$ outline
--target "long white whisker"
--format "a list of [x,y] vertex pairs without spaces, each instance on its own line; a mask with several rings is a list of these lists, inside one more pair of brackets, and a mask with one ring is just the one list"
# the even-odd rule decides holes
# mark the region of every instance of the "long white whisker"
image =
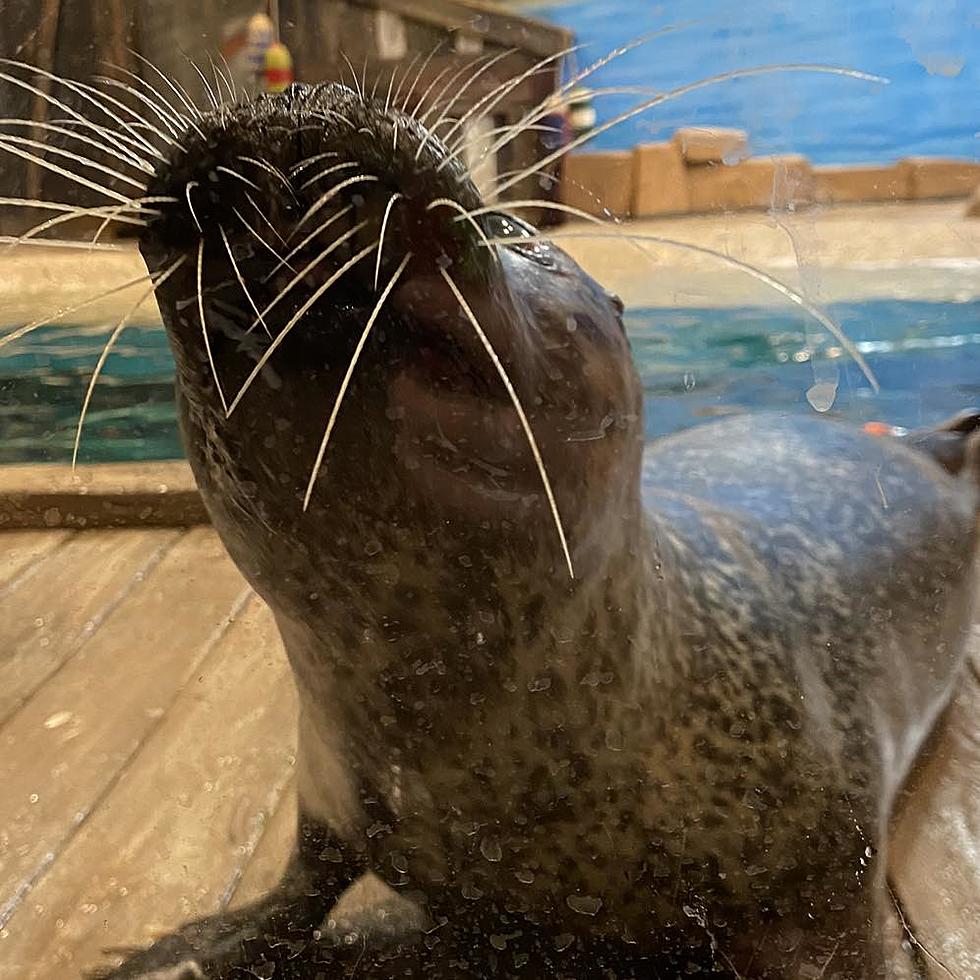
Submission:
[[643,102],[627,111],[577,137],[518,174],[496,189],[500,194],[521,180],[565,155],[572,150],[623,122],[659,105],[693,91],[733,79],[776,73],[800,71],[838,75],[860,80],[887,83],[887,79],[866,73],[834,66],[804,64],[803,63],[765,66],[735,70],[708,77],[676,88]]
[[303,502],[303,512],[307,510],[316,480],[320,472],[328,444],[352,377],[375,322],[384,304],[411,258],[411,252],[408,252],[388,282],[376,303],[358,340],[335,399],[327,425],[319,447],[314,466],[309,479]]
[[258,243],[262,245],[278,262],[277,269],[284,264],[291,271],[294,271],[287,261],[279,255],[272,246],[261,237],[255,228],[253,228],[241,213],[237,207],[233,207],[233,211],[238,219]]
[[262,188],[258,185],[246,177],[230,168],[223,165],[217,165],[214,169],[216,171],[224,173],[239,180],[260,193],[262,192]]
[[565,558],[570,578],[575,579],[574,570],[564,528],[551,485],[538,445],[523,407],[506,370],[489,340],[455,282],[445,269],[440,267],[440,273],[453,293],[466,317],[469,321],[484,348],[491,359],[517,413],[538,470]]
[[395,192],[390,198],[386,206],[380,227],[375,270],[374,279],[374,290],[377,291],[386,228],[392,208],[398,199],[402,198],[403,195],[399,192]]
[[[152,279],[149,275],[142,275],[92,296],[81,302],[62,309],[55,313],[33,321],[16,329],[10,333],[0,338],[0,349],[15,342],[29,333],[41,327],[57,321],[70,314],[132,287]],[[84,243],[71,243],[77,247],[85,247]]]
[[[491,58],[498,61],[501,54],[494,55],[483,53],[467,61],[456,70],[445,83],[422,115],[417,117],[420,125],[427,125],[427,121],[432,114],[440,106],[445,95],[460,78],[482,61],[487,63],[482,67],[487,67]],[[441,80],[451,69],[453,65],[449,65],[435,77],[428,87],[419,103],[419,107],[426,100],[437,82]]]
[[219,51],[218,54],[224,66],[224,70],[221,75],[226,79],[230,94],[232,103],[238,102],[238,93],[234,78],[234,74],[228,61],[224,54]]
[[295,198],[292,186],[286,176],[277,168],[266,161],[261,159],[248,156],[239,156],[239,160],[250,163],[269,173],[281,182],[288,193]]
[[[176,140],[169,136],[124,102],[90,84],[82,82],[76,82],[78,88],[91,93],[101,111],[127,129],[132,130],[132,125],[106,107],[113,106],[128,117],[147,129],[166,143],[175,147],[179,145]],[[66,79],[61,79],[63,85],[68,83]]]
[[199,182],[193,180],[187,182],[184,189],[186,202],[191,215],[194,221],[196,227],[199,233],[203,234],[203,230],[199,220],[194,209],[191,197],[191,192],[194,187],[200,186]]
[[297,323],[331,286],[358,262],[376,247],[376,243],[372,243],[361,250],[339,268],[320,286],[312,294],[281,330],[256,364],[229,407],[227,415],[231,415],[265,365]]
[[[417,86],[429,64],[445,42],[445,39],[440,39],[433,47],[422,63],[409,89],[406,93],[401,103],[401,107],[402,111],[408,112],[408,104]],[[413,118],[417,118],[418,109],[424,100],[432,86],[431,83],[411,113]],[[441,73],[435,77],[441,77]]]
[[342,181],[334,186],[317,200],[297,222],[290,236],[291,239],[301,227],[318,211],[346,187],[365,182],[378,182],[379,178],[375,175],[365,174],[360,174]]
[[[267,315],[278,302],[282,299],[316,267],[339,247],[365,227],[367,223],[366,219],[355,225],[339,236],[296,274],[293,278],[265,308],[262,313],[263,316]],[[252,324],[251,330],[256,325],[257,321]]]
[[0,135],[0,144],[12,144],[32,147],[77,162],[88,168],[98,171],[140,190],[147,190],[145,183],[82,155],[41,141],[6,133]]
[[135,84],[140,86],[154,101],[155,111],[162,120],[161,112],[165,114],[167,118],[181,128],[192,125],[192,121],[187,117],[155,87],[137,73],[121,66],[105,62],[107,66],[131,79]]
[[[83,127],[102,136],[107,145],[106,152],[122,154],[127,160],[131,160],[140,169],[154,174],[155,169],[152,163],[143,156],[148,152],[144,144],[130,131],[123,132],[87,119],[57,118],[49,121],[68,127]],[[161,161],[166,160],[164,156],[154,148],[151,155]]]
[[199,242],[196,273],[197,283],[197,298],[201,329],[207,357],[220,401],[227,416],[228,407],[215,365],[207,329],[203,300],[202,278],[204,245],[204,238],[202,237]]
[[[6,64],[25,69],[64,86],[92,105],[99,111],[130,132],[132,136],[144,150],[162,161],[165,158],[158,148],[121,119],[105,107],[101,100],[103,93],[93,90],[100,98],[96,98],[81,84],[40,69],[23,62],[0,58],[0,64]],[[40,97],[50,104],[56,106],[78,121],[91,124],[91,120],[44,90],[6,72],[0,72],[0,78]],[[119,138],[113,135],[107,130],[107,136],[114,145],[120,146]]]
[[152,62],[136,51],[129,49],[129,53],[145,64],[164,82],[165,82],[187,109],[191,117],[190,123],[203,138],[203,133],[193,121],[194,116],[199,119],[203,116],[201,111],[191,99],[182,85],[176,84]]
[[391,103],[391,99],[395,78],[397,74],[397,65],[393,65],[392,67],[390,79],[384,104],[384,114],[387,114]]
[[246,190],[245,196],[249,203],[257,213],[264,224],[268,227],[283,246],[286,247],[287,243],[269,218],[250,194]]
[[443,136],[443,141],[447,143],[458,130],[476,113],[481,112],[485,114],[491,111],[497,104],[526,79],[539,72],[552,63],[566,56],[579,49],[580,45],[574,45],[540,60],[529,68],[489,93],[475,103]]
[[91,376],[83,401],[74,439],[71,466],[74,473],[84,424],[95,387],[107,360],[122,333],[132,317],[147,298],[186,260],[186,256],[182,256],[167,268],[167,270],[151,282],[150,286],[114,327],[102,351]]
[[[400,81],[393,97],[390,103],[391,106],[396,106],[398,102],[403,86],[415,64],[419,61],[421,55],[418,51],[413,57],[405,71]],[[390,104],[386,103],[385,111],[387,112]]]
[[[58,216],[49,218],[39,223],[20,235],[16,241],[9,246],[11,248],[39,235],[50,228],[86,216],[104,217],[109,221],[139,226],[146,226],[148,222],[139,218],[120,213],[126,209],[128,205],[109,205],[105,206],[86,208],[72,208],[69,213],[65,213]],[[0,199],[0,204],[4,203],[4,199]],[[98,240],[98,233],[93,241]]]
[[187,57],[186,59],[199,77],[204,87],[206,94],[213,109],[218,109],[221,104],[219,100],[216,96],[208,80],[198,65]]
[[[511,48],[501,52],[474,72],[460,88],[453,98],[445,107],[431,127],[434,131],[445,120],[459,99],[477,79],[503,59],[515,53],[517,49]],[[449,139],[453,133],[465,126],[466,121],[479,112],[495,93],[495,89],[476,102],[452,125],[445,135],[445,139]],[[511,84],[505,82],[505,86]]]
[[[629,232],[613,226],[614,230],[606,232],[562,232],[549,237],[541,236],[524,237],[520,239],[490,239],[490,245],[502,243],[506,241],[553,240],[617,237],[625,238],[650,258],[649,250],[642,245],[646,242],[706,255],[739,270],[763,283],[779,293],[798,306],[819,323],[837,340],[859,367],[874,392],[881,390],[877,378],[860,351],[837,323],[788,284],[749,264],[719,251],[704,246],[660,236]],[[609,224],[579,209],[542,200],[531,202],[508,202],[508,206],[547,206],[596,223],[607,229]]]
[[[564,97],[572,93],[578,84],[612,61],[655,39],[683,28],[686,25],[672,25],[665,28],[651,32],[615,49],[578,72],[524,115],[513,127],[514,133],[511,139],[521,132],[526,124],[535,122],[550,111],[551,106],[564,100]],[[485,156],[493,153],[508,142],[508,139],[501,139],[487,150]],[[458,150],[460,143],[451,147],[454,153]]]
[[437,207],[449,207],[459,212],[461,217],[454,220],[468,220],[484,244],[489,248],[490,242],[474,216],[483,213],[499,210],[498,208],[479,209],[475,211],[468,211],[458,202],[450,198],[439,198],[432,201],[427,205],[426,210],[432,210]]
[[103,84],[125,92],[149,108],[157,117],[175,139],[179,139],[185,127],[178,121],[172,120],[168,114],[160,109],[158,105],[144,93],[136,89],[127,83],[109,76],[98,76],[96,80]]
[[131,250],[129,246],[106,243],[101,243],[94,245],[88,241],[48,239],[32,239],[19,243],[17,236],[0,236],[0,245],[18,243],[28,247],[62,248],[91,251],[95,250],[109,252],[126,252]]
[[119,202],[128,203],[131,199],[122,193],[114,191],[55,164],[38,155],[22,149],[0,138],[0,149],[30,161],[45,169],[63,176],[72,181]]
[[290,169],[290,176],[294,178],[301,172],[320,160],[330,158],[336,158],[339,154],[333,151],[328,151],[309,157],[294,165]]
[[[57,125],[56,122],[10,118],[0,119],[0,125],[13,125],[35,129],[39,129],[63,135],[108,155],[120,154],[120,161],[128,164],[148,174],[154,174],[154,168],[146,161],[132,151],[124,150],[64,126]],[[90,124],[91,128],[98,130],[100,127]]]
[[347,55],[342,53],[342,58],[346,63],[351,72],[353,83],[359,97],[363,102],[364,94],[361,88],[356,72]]
[[300,191],[305,190],[321,179],[335,172],[345,169],[356,168],[360,164],[356,161],[347,161],[334,165],[318,172],[317,174],[303,182],[300,186]]
[[[284,265],[289,267],[288,260],[299,252],[313,239],[321,234],[333,223],[353,211],[353,205],[348,205],[332,215],[324,222],[313,230],[281,259],[275,267],[263,277],[263,282],[267,281]],[[290,266],[291,271],[294,271]]]
[[230,242],[223,226],[219,225],[219,230],[234,273],[250,305],[267,336],[271,339],[271,333],[251,295],[234,256]]

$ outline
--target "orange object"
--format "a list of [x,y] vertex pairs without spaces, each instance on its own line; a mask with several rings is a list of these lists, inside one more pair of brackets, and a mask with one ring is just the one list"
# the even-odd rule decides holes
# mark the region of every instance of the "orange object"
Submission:
[[294,78],[292,57],[288,49],[284,44],[277,42],[270,45],[265,52],[264,84],[266,89],[271,92],[281,92],[293,82]]
[[891,425],[883,422],[875,421],[870,421],[863,424],[863,431],[872,436],[884,436],[901,437],[907,434],[907,430],[904,427]]

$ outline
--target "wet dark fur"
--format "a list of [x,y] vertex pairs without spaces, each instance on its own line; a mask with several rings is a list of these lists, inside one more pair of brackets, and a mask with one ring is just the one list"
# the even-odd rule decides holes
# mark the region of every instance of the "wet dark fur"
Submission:
[[[356,976],[883,977],[879,916],[884,903],[885,829],[895,792],[955,684],[971,609],[976,489],[913,450],[816,417],[753,416],[707,425],[642,448],[641,393],[616,302],[555,247],[533,242],[487,249],[454,209],[425,207],[444,196],[471,210],[482,202],[462,167],[413,120],[336,85],[305,88],[210,114],[160,169],[149,191],[179,198],[145,229],[140,246],[152,272],[189,257],[157,293],[178,365],[178,396],[187,451],[214,522],[236,563],[276,613],[301,695],[297,851],[280,887],[255,908],[189,925],[116,969],[118,979],[188,963],[167,976],[297,976]],[[272,336],[340,263],[377,238],[382,212],[395,190],[378,289],[410,249],[413,254],[358,365],[307,512],[301,505],[321,436],[355,341],[376,301],[373,252],[325,294],[291,332],[229,419],[222,410],[202,340],[194,260],[204,229],[203,306],[215,364],[229,402],[268,345],[228,261],[218,227],[227,232],[253,300],[262,310],[291,277],[257,241],[240,215],[281,255],[297,220],[330,184],[362,172],[382,179],[343,190],[334,203],[355,206],[289,263],[298,270],[355,220],[369,222],[266,318]],[[398,944],[330,945],[320,927],[336,899],[359,874],[372,869],[398,890],[422,899],[435,928]],[[576,568],[571,581],[529,448],[495,370],[438,270],[449,270],[509,372],[542,449]],[[282,172],[322,152],[358,163],[303,191],[281,180],[240,160],[258,156]],[[294,236],[296,242],[332,213],[334,201]],[[500,232],[500,217],[476,217],[487,237]],[[215,169],[220,164],[246,175],[260,190]]]

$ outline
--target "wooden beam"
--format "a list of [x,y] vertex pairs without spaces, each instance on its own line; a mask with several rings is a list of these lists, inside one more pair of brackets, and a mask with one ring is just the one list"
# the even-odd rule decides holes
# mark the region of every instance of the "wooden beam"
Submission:
[[557,53],[571,44],[574,36],[570,31],[547,22],[504,10],[499,5],[481,0],[346,0],[350,5],[376,9],[385,9],[399,14],[407,19],[449,30],[457,30],[471,27],[473,34],[505,47],[514,47],[540,57]]

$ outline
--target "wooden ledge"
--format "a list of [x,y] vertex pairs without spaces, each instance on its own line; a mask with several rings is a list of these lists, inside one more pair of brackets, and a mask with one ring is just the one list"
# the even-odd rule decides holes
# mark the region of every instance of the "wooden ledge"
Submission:
[[70,466],[51,464],[31,464],[0,467],[0,529],[49,528],[161,527],[166,526],[183,527],[208,523],[208,517],[187,463],[183,461],[82,465],[73,473]]

